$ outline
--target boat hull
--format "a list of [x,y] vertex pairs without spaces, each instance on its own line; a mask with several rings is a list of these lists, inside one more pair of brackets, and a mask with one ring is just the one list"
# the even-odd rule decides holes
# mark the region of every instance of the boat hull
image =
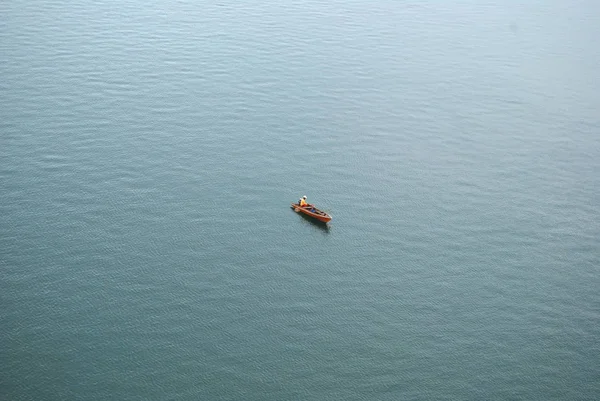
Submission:
[[332,218],[330,215],[324,212],[309,204],[308,206],[302,207],[297,204],[292,203],[291,206],[295,211],[300,212],[317,220],[325,223],[329,222]]

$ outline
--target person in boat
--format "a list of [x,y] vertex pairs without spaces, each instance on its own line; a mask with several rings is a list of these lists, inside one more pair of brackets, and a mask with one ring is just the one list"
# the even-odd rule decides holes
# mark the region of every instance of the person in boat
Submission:
[[299,201],[299,206],[304,207],[308,206],[308,203],[306,201],[307,197],[306,195],[302,197]]

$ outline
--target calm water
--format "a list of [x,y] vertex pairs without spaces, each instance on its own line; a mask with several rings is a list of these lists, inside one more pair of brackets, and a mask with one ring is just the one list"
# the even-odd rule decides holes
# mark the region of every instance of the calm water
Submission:
[[[0,400],[593,400],[600,394],[600,3],[591,0],[423,1],[170,1],[5,1],[0,6]],[[288,204],[304,195],[335,217],[327,229],[291,211]]]

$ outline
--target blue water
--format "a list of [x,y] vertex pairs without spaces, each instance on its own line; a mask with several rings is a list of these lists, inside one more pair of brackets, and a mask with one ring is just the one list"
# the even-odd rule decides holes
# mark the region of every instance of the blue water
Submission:
[[[595,400],[600,392],[600,45],[600,5],[594,1],[364,1],[109,1],[7,0],[0,5],[0,400]],[[288,207],[302,195],[334,216],[329,226],[317,225]]]

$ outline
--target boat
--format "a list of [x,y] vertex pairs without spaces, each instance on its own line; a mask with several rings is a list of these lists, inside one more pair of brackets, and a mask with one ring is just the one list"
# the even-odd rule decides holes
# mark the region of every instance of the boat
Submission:
[[333,218],[329,214],[317,208],[312,204],[308,204],[305,206],[301,206],[296,203],[292,203],[291,208],[298,212],[302,213],[318,220],[325,223],[329,222]]

